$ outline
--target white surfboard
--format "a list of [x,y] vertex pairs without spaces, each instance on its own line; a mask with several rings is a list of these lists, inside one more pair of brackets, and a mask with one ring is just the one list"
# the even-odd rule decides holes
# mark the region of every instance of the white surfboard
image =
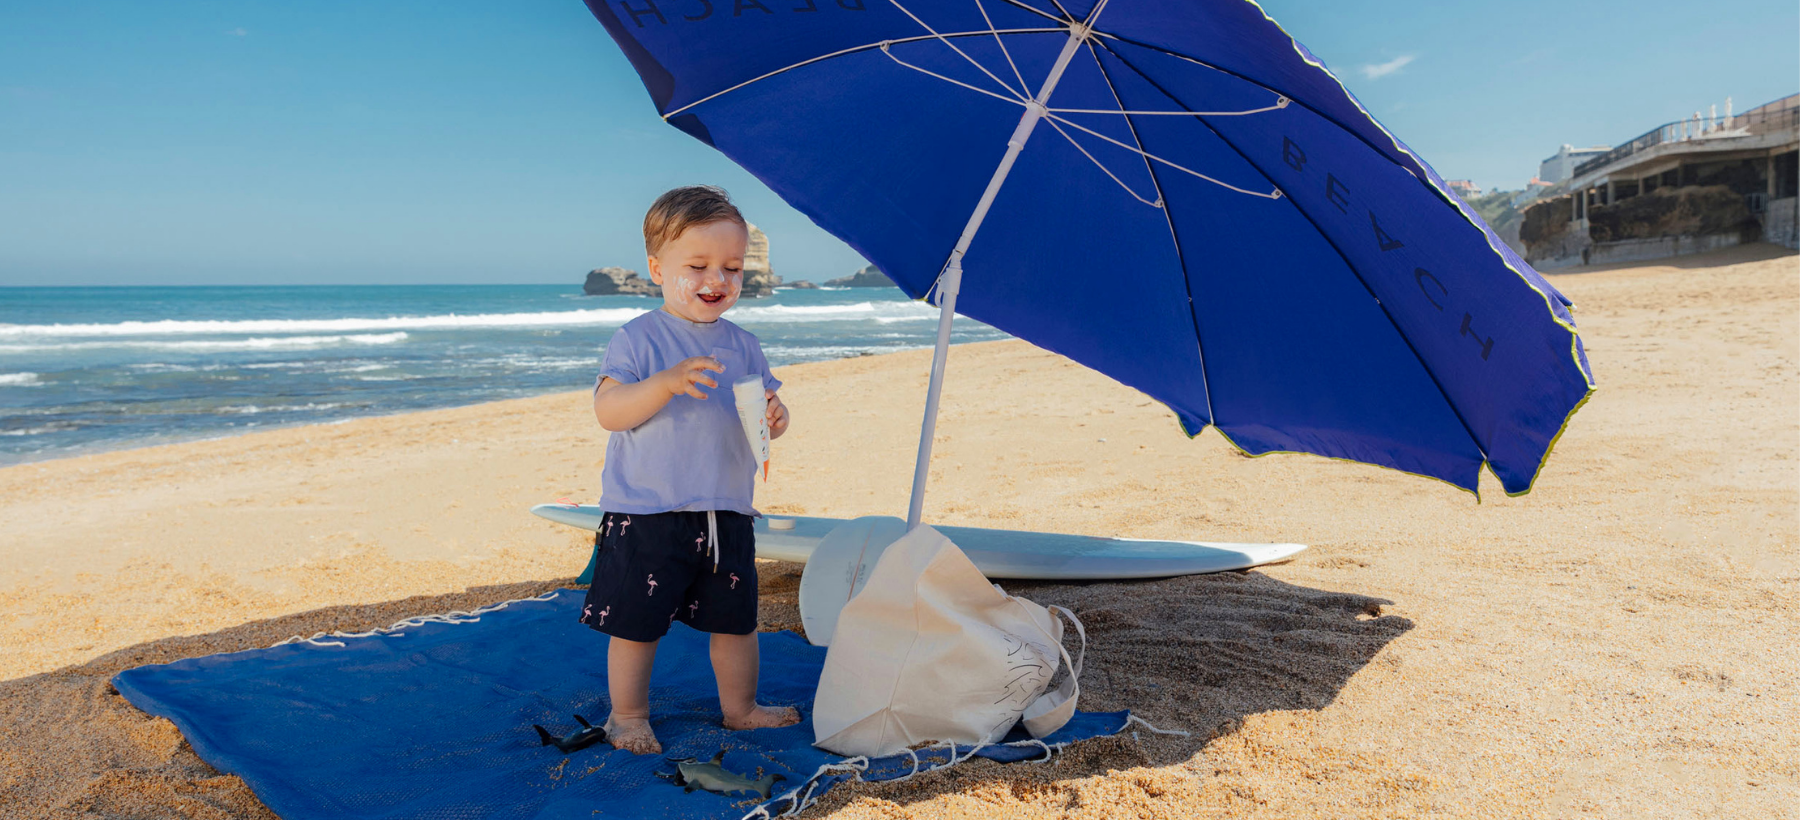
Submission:
[[[1101,580],[1158,578],[1246,569],[1285,559],[1306,549],[1306,545],[1151,540],[1044,533],[933,525],[963,550],[983,573],[993,579],[1065,580]],[[833,518],[784,516],[754,520],[758,557],[805,564],[826,535],[848,520]],[[541,517],[581,529],[596,530],[603,526],[604,511],[593,505],[540,504],[530,510]],[[777,528],[791,522],[791,529]]]

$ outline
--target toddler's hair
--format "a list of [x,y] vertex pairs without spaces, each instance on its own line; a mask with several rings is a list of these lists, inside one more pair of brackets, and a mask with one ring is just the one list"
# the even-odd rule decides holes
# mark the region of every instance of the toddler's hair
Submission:
[[673,189],[658,197],[647,212],[643,225],[646,253],[654,257],[664,244],[678,237],[688,228],[720,221],[732,221],[742,225],[748,224],[737,208],[732,204],[726,191],[716,186],[700,185]]

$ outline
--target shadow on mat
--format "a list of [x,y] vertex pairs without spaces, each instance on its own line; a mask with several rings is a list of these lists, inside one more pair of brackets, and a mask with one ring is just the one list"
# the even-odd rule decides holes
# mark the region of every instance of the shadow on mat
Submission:
[[[1268,711],[1323,708],[1389,642],[1413,626],[1406,618],[1380,615],[1383,599],[1297,587],[1251,571],[1140,582],[1074,583],[1007,583],[1007,590],[1044,604],[1059,604],[1074,610],[1086,625],[1089,640],[1080,707],[1086,710],[1128,709],[1162,727],[1190,731],[1188,739],[1142,733],[1087,741],[1065,751],[1054,768],[978,761],[928,776],[937,783],[862,784],[835,791],[807,816],[819,816],[861,794],[906,804],[933,792],[985,784],[1032,789],[1046,777],[1074,780],[1136,765],[1162,765],[1186,760],[1213,738],[1230,733],[1249,715]],[[265,647],[295,635],[381,628],[408,617],[476,607],[574,585],[572,578],[473,588],[462,593],[322,609],[250,623],[204,635],[177,637],[140,644],[56,671],[0,682],[0,802],[12,817],[78,817],[273,818],[238,777],[221,774],[199,759],[170,722],[141,713],[111,689],[110,677],[125,669],[210,654]],[[799,629],[797,594],[800,564],[772,563],[763,566],[761,623],[764,630]]]

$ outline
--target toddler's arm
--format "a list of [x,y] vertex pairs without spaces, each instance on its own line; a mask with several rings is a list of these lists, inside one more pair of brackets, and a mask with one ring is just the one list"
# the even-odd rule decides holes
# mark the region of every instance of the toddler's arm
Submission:
[[686,395],[703,400],[709,398],[697,385],[717,388],[718,384],[705,371],[723,372],[724,366],[713,358],[701,356],[686,359],[641,381],[631,384],[623,384],[610,378],[603,379],[595,392],[593,409],[596,419],[605,430],[617,432],[633,429],[655,415],[675,396]]

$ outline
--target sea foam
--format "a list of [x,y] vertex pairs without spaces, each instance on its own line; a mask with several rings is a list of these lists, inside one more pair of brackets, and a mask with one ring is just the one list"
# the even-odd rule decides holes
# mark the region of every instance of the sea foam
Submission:
[[561,325],[620,325],[646,312],[635,307],[587,310],[522,313],[416,316],[316,319],[196,320],[129,321],[112,323],[24,325],[20,324],[0,325],[0,339],[134,336],[313,333],[340,333],[360,331],[556,326]]
[[383,345],[404,341],[409,335],[403,332],[383,334],[358,334],[346,335],[258,337],[230,340],[198,340],[176,341],[148,340],[127,340],[33,344],[0,344],[0,352],[15,353],[29,353],[126,348],[185,351],[267,350],[313,348],[334,345]]
[[[619,326],[645,313],[649,307],[515,313],[303,319],[127,321],[112,323],[25,324],[0,324],[0,341],[70,338],[251,334],[339,334],[364,331],[446,330],[519,327],[588,326]],[[763,305],[741,302],[725,315],[734,322],[763,324],[784,322],[865,321],[889,322],[936,319],[937,309],[920,302],[866,302],[838,305]],[[0,351],[19,351],[24,349],[0,345]]]

